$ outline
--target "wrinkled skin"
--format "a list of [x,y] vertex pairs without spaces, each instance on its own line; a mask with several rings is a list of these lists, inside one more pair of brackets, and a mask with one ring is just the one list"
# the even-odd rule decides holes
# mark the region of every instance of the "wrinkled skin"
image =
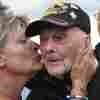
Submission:
[[48,29],[41,30],[40,35],[40,46],[42,57],[42,61],[45,65],[46,68],[49,73],[50,74],[56,76],[62,75],[67,71],[65,70],[70,70],[71,68],[72,67],[68,68],[70,67],[65,68],[64,64],[72,66],[78,54],[79,50],[80,52],[81,47],[82,49],[87,47],[88,43],[88,39],[89,37],[86,33],[82,31],[77,27],[72,27],[68,29],[64,29],[60,27],[52,27]]
[[94,76],[96,73],[96,59],[94,54],[94,50],[89,48],[88,48],[84,50],[81,50],[75,61],[74,65],[72,67],[71,76],[73,85],[72,94],[73,95],[84,95],[82,96],[86,95],[87,91],[87,86],[90,80],[92,80]]

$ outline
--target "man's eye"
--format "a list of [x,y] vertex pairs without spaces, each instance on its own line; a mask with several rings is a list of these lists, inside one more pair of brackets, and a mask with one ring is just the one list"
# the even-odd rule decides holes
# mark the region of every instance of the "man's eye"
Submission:
[[26,43],[26,40],[22,39],[24,40],[19,40],[20,43]]
[[62,36],[54,36],[54,40],[61,40],[65,37]]
[[45,41],[49,40],[48,39],[48,37],[40,37],[40,40]]

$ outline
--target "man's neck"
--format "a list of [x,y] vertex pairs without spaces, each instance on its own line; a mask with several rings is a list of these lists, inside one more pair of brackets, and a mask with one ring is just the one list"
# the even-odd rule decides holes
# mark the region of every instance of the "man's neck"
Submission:
[[60,80],[64,80],[64,75],[56,75],[53,77],[55,77]]

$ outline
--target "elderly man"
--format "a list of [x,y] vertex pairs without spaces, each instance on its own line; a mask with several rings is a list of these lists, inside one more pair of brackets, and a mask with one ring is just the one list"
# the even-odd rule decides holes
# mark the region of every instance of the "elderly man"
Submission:
[[14,16],[10,17],[0,16],[0,24],[1,22],[0,31],[0,100],[21,100],[20,94],[22,89],[27,81],[32,77],[33,70],[38,70],[40,67],[40,63],[37,62],[40,62],[40,56],[38,54],[38,50],[39,46],[35,43],[32,42],[29,37],[26,36],[24,32],[27,26],[27,24],[25,20],[23,18],[25,17],[16,17]]
[[[88,15],[79,7],[77,5],[69,3],[67,4],[68,3],[61,5],[56,5],[52,8],[49,8],[47,15],[42,18],[41,19],[34,22],[29,25],[26,31],[26,36],[31,36],[32,34],[30,33],[33,33],[33,35],[40,35],[40,43],[41,59],[41,63],[44,64],[44,70],[40,72],[35,75],[34,76],[32,82],[32,94],[31,99],[34,100],[62,100],[66,98],[67,99],[74,100],[84,100],[88,99],[85,97],[87,89],[87,86],[89,82],[94,74],[96,69],[94,52],[90,47],[90,23]],[[45,81],[39,81],[41,80],[47,80]]]

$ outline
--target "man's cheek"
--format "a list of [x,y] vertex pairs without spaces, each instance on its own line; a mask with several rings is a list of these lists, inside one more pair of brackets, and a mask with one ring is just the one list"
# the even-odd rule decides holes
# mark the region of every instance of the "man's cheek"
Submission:
[[64,44],[64,46],[62,50],[63,50],[63,54],[66,56],[71,53],[71,52],[73,48],[73,44],[71,43],[67,44]]

